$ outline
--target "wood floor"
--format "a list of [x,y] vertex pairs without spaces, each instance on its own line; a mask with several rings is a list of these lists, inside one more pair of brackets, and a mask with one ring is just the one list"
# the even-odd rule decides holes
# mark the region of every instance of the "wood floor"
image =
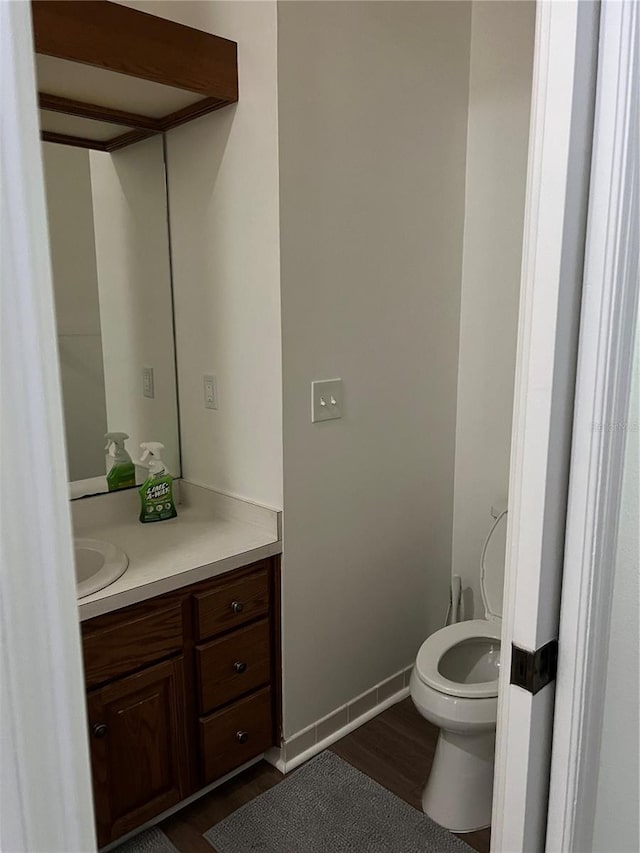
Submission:
[[[332,751],[417,809],[421,809],[421,792],[433,758],[438,730],[421,718],[415,710],[409,698],[384,712],[333,745]],[[282,774],[266,762],[261,762],[163,822],[161,828],[181,853],[212,853],[212,847],[201,837],[204,832],[235,810],[282,780]],[[460,836],[479,853],[490,853],[490,830],[484,830]]]

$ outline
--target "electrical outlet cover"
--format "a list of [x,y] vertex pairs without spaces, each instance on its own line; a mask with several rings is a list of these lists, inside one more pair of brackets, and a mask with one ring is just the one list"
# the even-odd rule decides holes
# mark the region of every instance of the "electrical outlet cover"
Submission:
[[217,380],[215,375],[203,375],[203,384],[204,408],[207,409],[217,410],[218,404]]
[[154,371],[152,367],[143,367],[142,371],[143,381],[143,394],[145,397],[153,399],[155,395],[154,382]]

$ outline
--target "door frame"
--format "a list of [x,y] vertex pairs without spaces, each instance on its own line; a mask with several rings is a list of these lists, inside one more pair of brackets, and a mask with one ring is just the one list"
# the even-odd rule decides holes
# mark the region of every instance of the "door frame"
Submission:
[[[569,479],[565,503],[556,502],[556,511],[566,515],[561,573],[547,582],[562,586],[559,614],[550,609],[546,635],[537,634],[527,596],[534,596],[543,568],[527,565],[526,538],[532,527],[530,514],[511,519],[507,553],[506,607],[497,750],[492,849],[504,853],[544,849],[552,853],[583,853],[591,847],[604,696],[603,685],[610,625],[612,576],[598,570],[615,556],[626,430],[615,428],[628,420],[630,372],[638,304],[638,257],[640,250],[638,102],[640,98],[640,8],[633,0],[581,5],[597,13],[597,53],[591,166],[583,185],[589,192],[581,304],[574,314],[580,323],[574,392]],[[587,100],[589,83],[568,66],[574,57],[587,57],[594,34],[578,27],[579,10],[575,4],[539,3],[527,206],[528,210],[525,255],[539,248],[540,238],[530,222],[545,202],[544,184],[535,178],[535,160],[563,156],[560,147],[544,152],[544,136],[561,128],[561,114],[552,115],[560,81]],[[555,690],[549,691],[536,725],[526,692],[509,686],[509,658],[512,640],[533,650],[550,635],[555,620],[558,633],[558,670]],[[520,470],[528,441],[535,441],[518,420],[518,405],[534,399],[541,389],[524,370],[539,361],[523,336],[518,339],[523,351],[517,374],[510,497],[525,488]],[[521,310],[531,327],[553,320],[555,307],[542,298],[550,279],[532,274],[524,259]],[[551,43],[550,30],[565,17],[565,66]],[[573,157],[558,175],[557,204]],[[567,239],[559,227],[556,249]],[[575,40],[570,39],[572,13],[575,17]],[[550,346],[540,359],[554,354]]]
[[511,454],[508,519],[491,849],[497,853],[543,851],[545,843],[555,688],[552,680],[536,693],[511,683],[511,660],[513,644],[531,654],[558,638],[561,587],[583,271],[597,65],[599,3],[569,2],[537,2],[530,133]]
[[0,144],[1,274],[0,283],[0,461],[2,476],[0,495],[0,693],[2,731],[0,769],[1,812],[0,845],[1,850],[95,851],[88,741],[73,552],[55,322],[36,93],[30,3],[0,0],[0,70],[2,113]]
[[615,565],[618,523],[626,441],[630,439],[629,418],[631,376],[638,311],[640,236],[640,140],[638,105],[640,101],[640,8],[636,2],[603,2],[601,16],[597,94],[585,266],[585,286],[582,308],[562,599],[547,838],[548,852],[591,850],[598,777],[614,573],[600,568]]

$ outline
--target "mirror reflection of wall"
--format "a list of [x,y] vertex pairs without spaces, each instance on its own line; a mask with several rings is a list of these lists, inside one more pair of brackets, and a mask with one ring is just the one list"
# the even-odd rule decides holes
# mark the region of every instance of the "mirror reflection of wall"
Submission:
[[[164,165],[162,137],[158,136],[113,153],[43,142],[44,166],[69,472],[74,497],[106,490],[105,432],[128,432],[127,449],[135,462],[140,456],[140,442],[154,440],[165,444],[164,462],[176,477],[180,472],[170,269]],[[153,370],[153,389],[143,382],[143,371]],[[139,467],[137,481],[142,482],[145,470]]]

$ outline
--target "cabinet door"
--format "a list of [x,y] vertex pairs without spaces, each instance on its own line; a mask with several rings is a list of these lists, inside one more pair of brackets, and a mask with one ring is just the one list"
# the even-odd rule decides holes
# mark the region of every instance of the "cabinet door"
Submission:
[[88,708],[94,793],[98,841],[102,845],[119,837],[175,804],[187,795],[188,776],[183,699],[183,661],[182,657],[147,668],[138,673],[114,682],[88,695]]

